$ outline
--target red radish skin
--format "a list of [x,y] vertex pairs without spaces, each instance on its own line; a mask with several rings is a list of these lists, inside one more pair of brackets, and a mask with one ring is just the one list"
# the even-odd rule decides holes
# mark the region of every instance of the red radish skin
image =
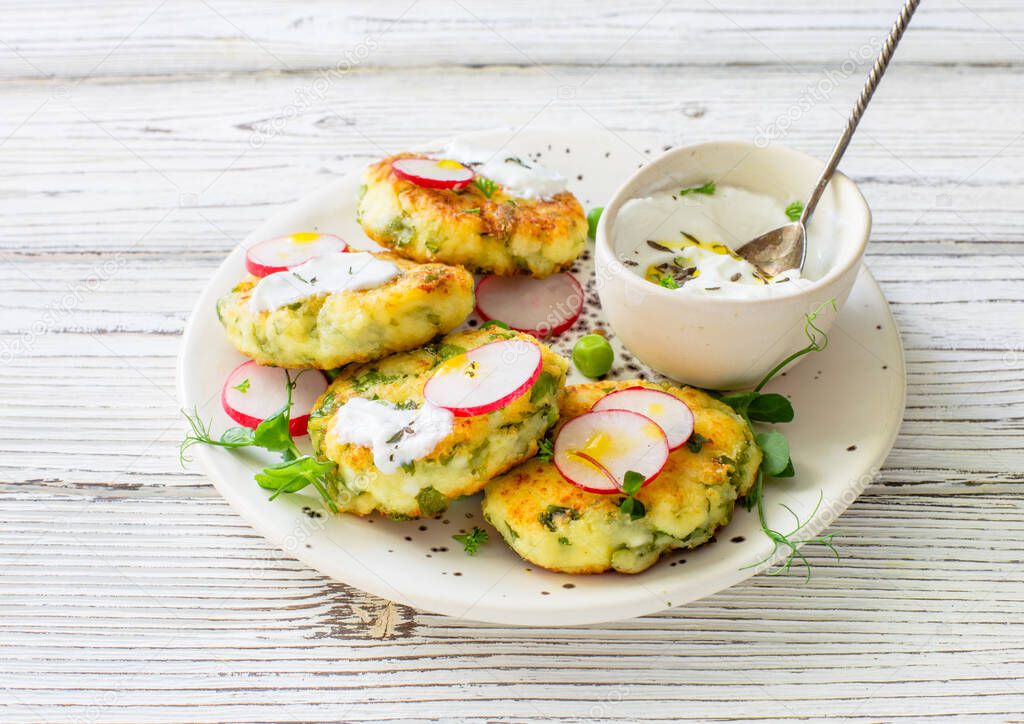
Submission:
[[[592,411],[613,410],[628,410],[648,417],[661,427],[665,433],[671,450],[675,450],[683,446],[692,435],[694,426],[694,415],[685,402],[665,391],[639,386],[634,386],[615,391],[598,400],[592,407]],[[660,405],[662,410],[652,410],[651,405]]]
[[257,277],[263,277],[295,267],[315,257],[330,253],[348,251],[348,244],[340,237],[330,234],[321,234],[317,232],[298,232],[290,235],[264,240],[247,249],[245,262],[247,271]]
[[487,275],[479,281],[476,291],[476,312],[485,321],[498,320],[512,328],[541,338],[559,335],[572,327],[578,319],[584,307],[585,297],[584,289],[571,273],[564,272],[541,279],[522,276],[508,276]]
[[[262,366],[251,360],[238,365],[227,377],[222,388],[221,401],[225,413],[238,424],[254,430],[261,422],[277,413],[285,404],[287,400],[285,371],[281,368]],[[292,395],[292,415],[289,420],[289,431],[294,438],[308,434],[308,423],[313,405],[327,387],[327,380],[319,370],[289,370],[295,385]]]
[[[505,406],[530,390],[543,369],[543,359],[538,344],[522,339],[494,341],[444,362],[426,382],[423,389],[424,398],[432,404],[449,410],[457,417],[471,417],[490,413]],[[467,373],[472,362],[477,365],[471,378]],[[467,405],[474,395],[482,398]]]
[[[638,413],[626,410],[606,410],[586,413],[571,420],[564,425],[555,441],[552,462],[566,481],[588,492],[599,494],[612,494],[621,493],[622,478],[627,470],[634,470],[645,476],[644,486],[655,480],[664,468],[669,456],[668,443],[663,430],[651,419]],[[619,441],[632,435],[642,445],[645,438],[653,432],[657,437],[650,437],[650,445],[642,450],[638,459],[618,461],[620,470],[612,472],[613,462],[606,459],[599,459],[583,451],[584,441],[599,432]],[[589,464],[574,471],[572,458],[582,459]]]
[[421,158],[403,158],[392,162],[392,169],[396,176],[404,180],[419,186],[427,188],[459,190],[464,188],[476,177],[472,169],[456,161]]

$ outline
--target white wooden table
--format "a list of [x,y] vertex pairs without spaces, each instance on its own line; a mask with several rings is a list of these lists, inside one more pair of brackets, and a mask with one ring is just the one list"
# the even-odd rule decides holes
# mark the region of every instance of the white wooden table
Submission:
[[6,2],[0,10],[0,370],[3,397],[0,455],[0,722],[637,719],[893,721],[949,717],[973,721],[1024,720],[1024,189],[1024,7],[1008,0],[925,1],[843,164],[874,207],[875,227],[867,262],[884,287],[901,327],[909,365],[909,399],[901,437],[876,481],[840,520],[842,562],[814,550],[815,576],[758,577],[709,599],[664,614],[590,628],[519,630],[452,620],[399,607],[325,579],[269,545],[229,508],[202,475],[181,471],[176,449],[182,430],[173,389],[178,338],[195,297],[220,260],[258,221],[367,158],[456,132],[506,124],[650,131],[671,145],[725,137],[752,138],[762,129],[788,127],[779,140],[820,156],[827,153],[898,0],[757,2],[750,0],[570,2],[168,0]]

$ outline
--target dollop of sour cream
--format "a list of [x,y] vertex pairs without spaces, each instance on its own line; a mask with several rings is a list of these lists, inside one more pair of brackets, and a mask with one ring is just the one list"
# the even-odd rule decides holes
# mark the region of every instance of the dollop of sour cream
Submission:
[[682,294],[703,295],[737,299],[759,298],[777,293],[801,281],[799,269],[788,270],[769,278],[762,276],[752,264],[737,255],[734,249],[761,234],[789,222],[785,203],[771,196],[732,186],[716,186],[711,193],[667,191],[629,200],[623,205],[616,223],[616,244],[623,262],[641,277]]
[[274,273],[262,278],[254,288],[249,303],[252,312],[273,310],[319,294],[364,290],[378,287],[397,277],[402,272],[395,264],[381,260],[366,252],[325,253],[289,270]]
[[567,190],[567,179],[557,172],[530,161],[501,150],[488,150],[455,140],[445,151],[445,156],[472,167],[477,174],[487,178],[502,186],[509,195],[520,198],[549,200],[558,194]]
[[332,421],[329,433],[340,443],[346,443],[370,447],[376,467],[384,473],[393,473],[403,466],[429,455],[443,439],[453,431],[454,415],[449,411],[426,402],[416,409],[404,409],[384,400],[371,400],[356,397],[349,400],[339,407]]

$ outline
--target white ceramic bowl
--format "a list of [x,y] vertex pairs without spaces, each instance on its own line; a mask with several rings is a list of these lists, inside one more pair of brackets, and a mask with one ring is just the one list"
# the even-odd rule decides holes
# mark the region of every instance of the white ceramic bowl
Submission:
[[[631,249],[616,249],[616,225],[621,207],[627,200],[659,191],[696,185],[713,179],[718,186],[730,185],[773,196],[785,202],[805,198],[824,166],[823,161],[782,146],[762,148],[747,142],[711,142],[670,150],[637,171],[614,195],[604,210],[596,235],[596,282],[603,310],[620,341],[642,361],[672,379],[711,389],[739,389],[756,384],[778,361],[806,345],[805,315],[832,299],[842,308],[856,279],[871,228],[870,209],[856,185],[846,176],[836,173],[820,202],[808,228],[809,245],[803,280],[762,300],[734,300],[683,295],[644,280],[620,261]],[[836,314],[829,307],[815,323],[826,332]]]

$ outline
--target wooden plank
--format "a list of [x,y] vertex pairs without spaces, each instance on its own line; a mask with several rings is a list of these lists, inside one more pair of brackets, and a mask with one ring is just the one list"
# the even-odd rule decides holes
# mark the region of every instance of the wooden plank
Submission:
[[[573,0],[559,3],[557,19],[551,16],[551,6],[538,3],[445,3],[402,0],[311,1],[300,4],[234,0],[120,2],[5,3],[0,62],[0,78],[91,77],[333,69],[344,74],[349,68],[431,66],[548,65],[556,75],[560,66],[656,66],[663,67],[723,65],[838,66],[850,58],[871,62],[893,20],[898,4],[885,0],[871,0],[854,4],[830,4],[804,0],[768,4],[744,0],[678,0],[638,0],[627,5]],[[1016,7],[1002,0],[932,0],[920,11],[900,51],[899,63],[966,64],[1021,64],[1024,24]]]

